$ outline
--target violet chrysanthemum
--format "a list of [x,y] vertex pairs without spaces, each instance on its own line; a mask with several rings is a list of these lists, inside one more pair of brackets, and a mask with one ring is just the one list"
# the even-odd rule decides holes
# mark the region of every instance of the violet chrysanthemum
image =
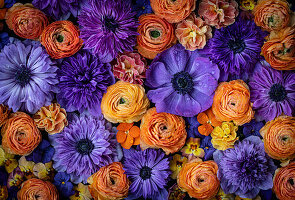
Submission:
[[250,99],[253,104],[253,108],[256,112],[256,119],[269,121],[274,119],[275,117],[279,116],[283,113],[289,116],[293,116],[295,113],[295,73],[291,71],[289,72],[285,71],[285,72],[274,70],[269,64],[265,62],[259,63],[258,62],[256,66],[253,75],[250,80],[249,84],[250,88],[251,99]]
[[217,175],[220,182],[221,187],[226,194],[233,193],[243,198],[253,198],[257,196],[260,190],[267,190],[272,188],[273,184],[273,175],[276,169],[272,159],[267,155],[264,149],[264,145],[260,138],[256,136],[251,136],[238,143],[237,143],[233,149],[231,148],[224,151],[216,151],[213,156],[214,156],[214,160],[218,165],[219,169]]
[[196,51],[193,52],[185,50],[181,44],[177,44],[157,56],[153,61],[146,73],[146,85],[152,89],[147,94],[148,98],[156,105],[157,112],[165,112],[187,117],[191,117],[210,108],[213,102],[214,92],[218,84],[219,72],[217,65],[213,63],[207,58],[202,56]]
[[[164,158],[166,154],[160,150],[151,149],[147,149],[143,151],[137,151],[131,148],[132,149],[126,150],[124,148],[124,159],[125,157],[124,165],[124,169],[127,176],[131,183],[129,190],[129,195],[133,199],[137,199],[141,197],[145,198],[156,199],[157,196],[159,199],[167,199],[168,192],[166,191],[165,187],[168,181],[168,178],[170,174],[170,170],[168,158]],[[159,198],[161,196],[162,198]]]
[[215,31],[213,38],[209,40],[208,44],[205,51],[209,54],[210,59],[219,66],[221,72],[220,79],[222,81],[226,81],[229,79],[241,79],[245,80],[248,79],[248,74],[252,71],[254,67],[257,62],[261,57],[260,55],[261,49],[264,43],[264,38],[267,34],[260,29],[253,21],[239,19],[233,24],[229,26]]
[[77,111],[82,112],[85,110],[89,111],[91,114],[96,116],[100,114],[101,110],[100,103],[103,95],[106,91],[107,87],[115,82],[115,79],[111,70],[111,66],[108,64],[103,64],[95,57],[90,53],[86,51],[82,51],[71,57],[64,59],[58,72],[58,75],[60,92],[57,96],[58,101],[62,107],[64,107],[68,112]]
[[123,53],[125,51],[131,51],[136,42],[137,28],[138,24],[134,18],[134,14],[131,10],[131,6],[129,1],[121,0],[91,0],[88,6],[83,8],[79,16],[78,21],[80,26],[81,36],[85,44],[84,49],[91,49],[93,53],[99,57],[102,62],[110,62],[116,57],[119,52]]
[[3,48],[0,54],[0,61],[1,65],[0,70],[0,104],[5,104],[15,112],[21,110],[32,114],[38,111],[41,107],[50,105],[54,95],[52,94],[58,92],[56,85],[58,81],[56,77],[56,73],[57,67],[51,60],[48,54],[42,48],[39,42],[34,42],[27,40],[23,42],[19,41],[11,43]]
[[115,136],[110,123],[106,122],[101,115],[99,117],[95,117],[83,115],[79,117],[74,115],[73,118],[67,127],[60,133],[50,136],[51,142],[55,149],[55,153],[53,157],[54,164],[53,165],[54,169],[60,172],[65,172],[71,175],[71,181],[75,183],[84,182],[82,183],[87,183],[87,178],[91,175],[96,172],[102,167],[112,162],[114,158],[115,146],[113,138]]

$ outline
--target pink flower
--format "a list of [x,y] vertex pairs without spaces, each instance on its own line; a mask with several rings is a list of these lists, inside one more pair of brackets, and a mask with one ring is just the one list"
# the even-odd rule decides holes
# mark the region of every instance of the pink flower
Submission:
[[117,64],[113,66],[113,72],[115,77],[123,81],[131,83],[143,85],[143,80],[141,79],[145,78],[145,74],[147,66],[146,60],[140,56],[140,54],[133,52],[125,52],[125,53],[118,56],[117,59]]
[[202,1],[199,6],[198,14],[204,19],[207,24],[211,26],[215,26],[218,29],[222,28],[220,27],[225,27],[234,23],[235,19],[238,15],[238,3],[234,0],[202,0]]
[[198,17],[193,13],[186,19],[181,22],[181,23],[177,24],[176,32],[176,36],[181,44],[185,47],[186,50],[195,51],[193,50],[199,49],[203,49],[208,39],[212,38],[212,30],[210,26],[206,25],[204,21],[199,17]]

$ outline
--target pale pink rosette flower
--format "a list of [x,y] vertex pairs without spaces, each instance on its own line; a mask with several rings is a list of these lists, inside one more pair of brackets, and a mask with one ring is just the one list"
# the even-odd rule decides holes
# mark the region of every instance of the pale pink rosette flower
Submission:
[[211,25],[209,26],[214,26],[218,29],[222,28],[220,27],[225,27],[234,23],[235,19],[238,15],[239,11],[238,10],[238,3],[234,0],[202,0],[199,6],[198,14],[205,20],[206,24]]
[[113,67],[113,72],[115,77],[123,81],[135,84],[139,84],[142,85],[144,81],[143,82],[143,78],[145,78],[145,74],[147,66],[146,60],[139,54],[135,52],[125,52],[125,53],[118,56],[117,58],[117,62]]
[[198,17],[193,13],[187,18],[178,24],[177,25],[176,32],[176,36],[181,44],[185,47],[186,50],[195,51],[193,50],[199,49],[203,49],[208,39],[212,38],[212,30],[210,26],[206,25],[204,21],[199,17]]

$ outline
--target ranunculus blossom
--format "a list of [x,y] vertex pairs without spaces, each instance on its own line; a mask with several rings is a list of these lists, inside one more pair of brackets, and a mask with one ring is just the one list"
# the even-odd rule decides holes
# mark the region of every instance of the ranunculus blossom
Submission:
[[290,16],[290,9],[287,0],[258,0],[257,5],[254,7],[253,12],[254,16],[254,20],[256,24],[257,25],[270,32],[270,31],[275,30],[279,30],[284,28],[289,24]]
[[273,120],[266,123],[264,127],[261,128],[260,133],[262,135],[264,143],[264,147],[267,154],[274,159],[281,160],[291,159],[295,158],[295,117],[285,116],[279,116]]
[[220,83],[217,89],[216,89],[213,101],[212,110],[217,120],[222,121],[233,121],[237,125],[242,125],[251,121],[252,118],[254,118],[254,112],[252,109],[252,104],[250,101],[250,93],[249,88],[245,82],[241,80],[235,80],[233,81]]
[[203,18],[208,25],[216,27],[218,29],[222,28],[220,27],[225,27],[234,23],[235,19],[238,15],[239,11],[238,10],[238,3],[234,0],[202,0],[199,6],[198,14]]
[[295,43],[295,26],[291,27],[288,27],[284,29],[282,29],[278,31],[272,31],[267,39],[267,40],[262,47],[262,54],[265,58],[265,59],[274,69],[281,70],[294,70],[295,68],[295,47],[294,49]]
[[213,147],[219,150],[225,150],[229,148],[233,148],[235,143],[239,138],[237,135],[236,131],[238,130],[238,127],[236,126],[231,122],[223,122],[221,126],[219,126],[215,127],[211,134],[212,140],[211,140]]
[[173,25],[168,22],[164,19],[154,14],[147,14],[139,17],[139,22],[140,24],[138,28],[137,44],[136,48],[137,48],[139,53],[144,57],[150,59],[154,59],[158,53],[160,53],[165,50],[172,46],[176,43],[177,39],[174,33],[174,29]]
[[168,22],[173,23],[177,23],[183,20],[190,15],[190,14],[194,9],[195,11],[196,1],[194,0],[182,0],[178,1],[174,0],[150,0],[151,4],[151,6],[156,15],[160,16],[162,18],[166,19]]
[[140,136],[140,143],[141,149],[146,150],[144,149],[151,148],[161,148],[167,154],[174,153],[181,149],[185,143],[186,138],[187,134],[185,127],[185,122],[183,118],[179,116],[163,112],[158,113],[155,108],[156,107],[149,109],[143,117],[141,121],[141,125],[140,127],[141,131]]
[[34,8],[35,7],[31,4],[26,4],[16,3],[10,8],[8,10],[5,17],[6,21],[6,23],[10,29],[14,31],[15,34],[23,38],[35,40],[37,40],[45,28],[49,23],[47,18],[43,12],[38,9]]

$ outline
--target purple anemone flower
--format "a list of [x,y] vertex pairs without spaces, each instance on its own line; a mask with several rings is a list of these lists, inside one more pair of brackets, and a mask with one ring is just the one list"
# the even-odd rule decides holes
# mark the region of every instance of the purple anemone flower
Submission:
[[250,80],[249,84],[251,97],[251,101],[253,104],[253,108],[256,112],[256,119],[269,121],[274,119],[275,117],[279,116],[283,113],[289,116],[293,116],[295,109],[295,73],[290,71],[291,72],[287,72],[278,71],[270,67],[268,63],[264,62],[260,63],[259,61],[256,66],[254,73]]
[[58,81],[56,74],[57,67],[51,60],[49,56],[39,43],[28,40],[24,41],[16,41],[5,46],[0,53],[0,61],[1,65],[0,72],[0,104],[5,104],[15,112],[21,110],[33,114],[37,112],[41,107],[50,105],[55,93],[59,91],[56,85]]
[[165,154],[161,150],[149,149],[142,151],[141,150],[137,151],[131,148],[132,149],[126,150],[124,148],[124,159],[125,157],[124,166],[124,170],[127,175],[128,179],[132,182],[129,189],[129,194],[132,199],[137,199],[143,196],[143,198],[160,199],[167,199],[168,193],[165,187],[167,184],[170,173],[170,170],[168,158],[164,158]]
[[103,119],[102,115],[95,117],[83,115],[79,117],[73,114],[73,119],[65,129],[60,133],[50,136],[51,142],[55,149],[55,153],[53,157],[54,165],[53,163],[53,168],[59,172],[65,172],[71,176],[71,181],[76,184],[80,182],[87,183],[87,178],[91,175],[96,172],[102,167],[114,161],[116,146],[113,139],[114,133],[110,124]]
[[101,114],[101,108],[100,104],[103,94],[106,93],[107,87],[115,82],[115,79],[111,70],[111,66],[108,64],[103,64],[95,57],[90,53],[86,51],[82,51],[71,57],[64,59],[61,65],[61,69],[58,71],[58,75],[60,92],[57,96],[58,101],[62,107],[64,107],[68,112],[72,112],[77,110],[82,113],[85,109],[93,115],[97,116]]
[[236,144],[234,148],[228,149],[224,151],[217,151],[213,154],[214,160],[218,165],[219,169],[217,175],[220,182],[221,187],[226,194],[233,193],[243,198],[252,198],[256,197],[261,190],[267,190],[273,187],[273,175],[276,169],[272,159],[267,155],[264,149],[264,145],[260,138],[256,136],[251,136]]
[[99,57],[102,62],[110,62],[116,57],[119,52],[123,53],[125,51],[133,51],[132,47],[136,44],[137,27],[138,25],[134,17],[134,14],[131,9],[130,1],[122,0],[91,0],[88,6],[83,8],[79,17],[79,24],[81,27],[81,37],[85,43],[84,49],[91,49],[93,53]]
[[185,50],[181,44],[177,44],[158,55],[153,61],[146,73],[146,85],[152,89],[147,94],[148,98],[156,105],[157,112],[165,112],[186,117],[192,117],[210,108],[213,102],[214,92],[218,84],[219,72],[217,65],[212,63],[208,58],[202,56],[196,51],[193,52]]

